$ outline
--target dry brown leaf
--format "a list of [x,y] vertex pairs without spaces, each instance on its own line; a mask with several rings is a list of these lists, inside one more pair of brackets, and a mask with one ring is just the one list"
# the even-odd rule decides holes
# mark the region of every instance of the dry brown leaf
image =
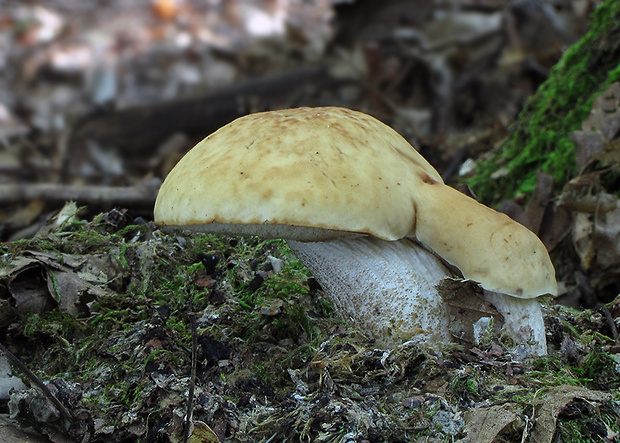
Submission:
[[205,423],[201,421],[195,420],[193,424],[193,431],[191,435],[188,440],[188,443],[219,443],[220,441],[218,437],[214,431]]
[[517,405],[508,403],[501,405],[496,405],[489,407],[477,408],[473,408],[467,411],[464,415],[465,428],[468,440],[472,442],[483,443],[491,443],[495,441],[498,436],[507,426],[512,425],[523,426],[523,420],[520,415],[521,411]]
[[39,314],[52,308],[54,302],[48,287],[45,267],[41,263],[34,261],[20,260],[21,266],[13,271],[9,279],[8,284],[8,290],[14,300],[17,311],[23,313]]
[[575,151],[576,163],[579,170],[582,170],[590,161],[594,156],[603,151],[606,143],[603,135],[599,132],[588,132],[581,130],[583,131],[576,131],[571,134],[571,140],[575,146]]
[[613,398],[611,393],[595,391],[580,387],[565,385],[550,388],[547,392],[537,397],[535,401],[535,423],[532,430],[531,439],[531,443],[552,443],[556,428],[556,424],[558,416],[564,408],[574,400],[578,398],[593,402],[604,402],[609,401]]
[[[193,420],[191,423],[191,428],[188,440],[188,443],[219,443],[220,441],[216,433],[205,423],[199,420]],[[168,431],[169,440],[173,443],[183,443],[183,436],[184,422],[180,416],[175,416],[174,424]]]
[[582,130],[573,132],[570,137],[575,145],[575,153],[578,169],[583,170],[590,164],[599,160],[617,167],[620,160],[620,151],[618,143],[614,143],[620,134],[620,83],[614,83],[594,101],[590,115],[583,123]]
[[571,136],[575,149],[576,163],[582,173],[565,184],[556,204],[560,208],[573,213],[572,232],[573,246],[579,257],[581,266],[590,275],[592,288],[596,291],[616,283],[620,274],[620,201],[617,197],[618,190],[612,175],[620,169],[620,83],[614,83],[594,101],[590,115],[584,122],[580,131],[575,131]]
[[71,315],[75,315],[88,310],[87,304],[97,298],[111,295],[112,291],[107,287],[107,283],[113,280],[116,275],[116,270],[110,257],[101,255],[60,254],[51,254],[35,251],[26,251],[22,255],[15,258],[7,266],[0,268],[0,279],[6,279],[8,292],[14,301],[18,312],[42,313],[57,305]]
[[35,221],[42,213],[46,203],[40,199],[32,201],[26,205],[14,210],[4,218],[3,223],[14,229],[26,227]]
[[493,326],[495,330],[499,330],[503,324],[503,317],[488,301],[484,300],[480,286],[474,281],[446,278],[439,283],[437,290],[447,304],[450,317],[450,331],[457,338],[472,343],[476,343],[476,335],[474,326],[482,317],[494,318]]
[[0,441],[3,443],[45,443],[50,440],[42,436],[31,429],[23,427],[19,422],[10,418],[3,413],[0,417]]
[[588,132],[599,131],[607,141],[614,139],[620,130],[620,83],[617,82],[610,85],[605,92],[600,95],[594,102],[590,116],[583,122],[583,131]]
[[530,200],[524,208],[514,201],[503,201],[498,209],[525,226],[539,236],[549,251],[553,250],[573,229],[572,217],[570,212],[560,201],[556,206],[552,177],[544,172],[539,171],[537,175],[537,183]]

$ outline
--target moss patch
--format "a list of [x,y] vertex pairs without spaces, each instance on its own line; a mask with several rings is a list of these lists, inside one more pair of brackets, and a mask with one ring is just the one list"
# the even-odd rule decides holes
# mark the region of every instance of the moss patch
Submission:
[[[176,435],[183,423],[190,377],[192,334],[190,316],[196,315],[198,349],[194,417],[210,426],[222,441],[354,441],[401,442],[418,440],[451,441],[467,437],[466,412],[494,405],[508,405],[522,415],[547,406],[538,404],[539,393],[562,385],[616,393],[620,385],[619,354],[603,316],[591,311],[580,313],[560,307],[546,309],[551,356],[520,362],[492,332],[475,350],[456,345],[448,350],[422,349],[407,344],[391,350],[377,349],[373,341],[336,316],[322,292],[284,242],[199,235],[186,237],[179,233],[163,233],[148,225],[127,224],[106,214],[90,222],[72,224],[42,238],[1,245],[4,271],[35,252],[43,254],[50,266],[60,263],[80,276],[92,275],[102,256],[112,255],[111,268],[87,308],[73,315],[54,305],[36,313],[21,312],[15,305],[12,319],[0,327],[3,342],[43,380],[54,385],[72,411],[80,414],[79,429],[57,421],[49,423],[38,422],[26,397],[21,400],[20,418],[43,432],[68,431],[73,440],[80,440],[90,425],[93,441],[150,441],[148,435]],[[601,416],[578,403],[571,406],[577,413],[558,416],[558,431],[574,432],[585,440],[596,437],[605,425],[616,431],[618,417],[615,400],[600,405]],[[0,292],[8,303],[12,298],[9,277],[0,279]],[[515,421],[503,434],[522,435],[525,423]]]
[[[536,185],[536,171],[541,170],[551,174],[559,187],[576,173],[575,167],[574,146],[569,137],[571,132],[579,129],[589,114],[594,99],[612,83],[620,80],[620,0],[605,0],[595,11],[591,19],[591,29],[581,40],[566,50],[561,59],[552,69],[548,78],[539,88],[535,95],[528,100],[517,121],[511,129],[511,135],[487,158],[479,162],[475,176],[467,180],[467,184],[475,191],[480,200],[488,204],[494,204],[502,200],[530,194]],[[505,169],[505,173],[495,178],[490,177],[500,169]]]

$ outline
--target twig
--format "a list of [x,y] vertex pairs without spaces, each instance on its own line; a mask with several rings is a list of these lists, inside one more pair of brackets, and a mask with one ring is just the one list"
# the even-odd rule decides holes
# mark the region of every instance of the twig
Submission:
[[462,164],[468,157],[470,153],[468,146],[464,146],[459,148],[453,156],[451,161],[442,174],[442,178],[444,182],[448,182],[458,171]]
[[603,307],[601,310],[611,330],[612,336],[612,337],[616,343],[618,342],[618,338],[619,334],[614,320],[608,308]]
[[54,405],[59,411],[71,424],[75,424],[75,419],[71,413],[58,399],[40,379],[20,360],[3,345],[0,342],[0,349],[15,366],[28,377],[30,381],[38,387],[42,392]]
[[184,428],[184,435],[183,442],[186,443],[189,441],[193,415],[194,397],[196,372],[197,360],[197,341],[196,318],[195,314],[193,312],[189,314],[190,325],[192,337],[191,362],[190,384],[189,389],[187,405],[187,409]]
[[131,186],[120,186],[74,185],[50,183],[29,183],[0,185],[0,205],[4,205],[24,202],[41,199],[50,202],[58,202],[75,201],[83,203],[99,205],[144,206],[153,204],[161,181],[156,178],[151,180]]
[[101,143],[130,143],[149,140],[160,140],[168,134],[180,132],[206,135],[236,118],[248,113],[257,111],[256,104],[260,104],[261,108],[267,109],[293,92],[303,93],[305,89],[323,88],[337,81],[329,72],[328,67],[319,65],[304,67],[264,78],[254,79],[222,89],[208,96],[139,106],[100,115],[88,116],[76,124],[70,137],[66,142],[71,147],[83,140],[94,139]]
[[524,414],[525,424],[523,430],[521,441],[521,443],[525,443],[529,435],[529,432],[532,426],[532,421],[527,414]]

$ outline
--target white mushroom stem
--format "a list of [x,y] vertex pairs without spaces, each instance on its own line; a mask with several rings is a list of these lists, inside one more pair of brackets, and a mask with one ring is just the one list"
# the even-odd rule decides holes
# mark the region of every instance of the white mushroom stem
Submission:
[[487,291],[484,291],[484,298],[495,306],[495,307],[504,318],[504,331],[517,343],[525,346],[526,355],[543,355],[547,354],[546,333],[540,304],[537,298],[523,299],[514,297],[504,294]]
[[[441,280],[452,275],[440,259],[413,240],[405,238],[397,241],[386,241],[371,237],[357,237],[320,242],[301,242],[290,240],[286,241],[297,256],[309,269],[326,292],[336,311],[342,317],[351,321],[361,330],[377,340],[377,345],[389,347],[408,341],[432,346],[450,343],[455,328],[472,328],[451,312],[436,288]],[[484,299],[492,304],[504,318],[503,330],[518,344],[525,345],[526,355],[545,355],[547,350],[544,324],[540,305],[537,299],[521,299],[504,294],[484,291]]]
[[448,309],[436,290],[437,283],[451,274],[438,258],[412,240],[385,241],[371,237],[354,238],[321,242],[300,242],[290,240],[286,241],[294,252],[310,270],[326,292],[339,315],[354,322],[360,330],[377,339],[378,345],[391,346],[409,340],[427,343],[449,343],[451,339],[448,326]]

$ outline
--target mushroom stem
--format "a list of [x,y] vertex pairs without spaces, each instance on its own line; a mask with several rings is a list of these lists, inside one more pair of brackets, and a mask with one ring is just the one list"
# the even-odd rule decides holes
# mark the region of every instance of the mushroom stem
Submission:
[[503,329],[515,342],[526,347],[525,354],[538,356],[547,354],[546,334],[542,311],[538,298],[526,299],[522,299],[499,293],[488,291],[484,291],[484,298],[493,305],[504,318]]
[[310,242],[286,241],[293,251],[309,269],[326,292],[336,311],[345,319],[352,320],[360,329],[376,339],[378,345],[388,347],[410,340],[427,344],[451,342],[447,309],[436,288],[437,284],[451,274],[438,258],[411,239],[403,239],[396,241],[386,241],[371,237],[359,237],[321,242]]
[[[363,331],[376,340],[379,346],[392,347],[407,341],[429,345],[452,343],[451,325],[461,320],[457,317],[452,317],[437,287],[441,280],[452,275],[438,257],[408,237],[397,241],[386,241],[371,237],[358,237],[319,242],[286,241],[296,255],[308,268],[321,285],[340,316],[353,322]],[[493,305],[504,318],[503,329],[518,344],[526,347],[525,355],[545,355],[547,351],[545,329],[541,308],[538,299],[520,299],[509,295],[484,290],[484,299]]]

